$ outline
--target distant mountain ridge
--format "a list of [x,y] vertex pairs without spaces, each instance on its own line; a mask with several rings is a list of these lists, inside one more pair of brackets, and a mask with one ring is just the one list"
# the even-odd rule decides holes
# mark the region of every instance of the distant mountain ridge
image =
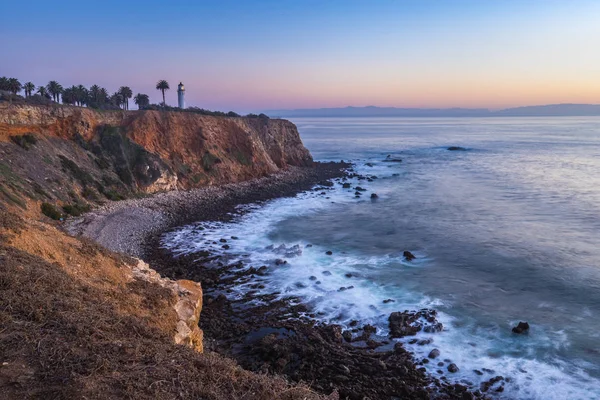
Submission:
[[494,111],[483,108],[405,108],[369,106],[363,107],[324,108],[314,109],[269,110],[264,113],[274,117],[371,117],[493,117],[526,116],[600,116],[600,104],[553,104],[544,105],[517,107]]

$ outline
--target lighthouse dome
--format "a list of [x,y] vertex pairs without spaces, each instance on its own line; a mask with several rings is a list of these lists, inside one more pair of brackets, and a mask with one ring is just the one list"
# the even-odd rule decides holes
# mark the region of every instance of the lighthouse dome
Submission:
[[182,83],[181,81],[180,84],[178,86],[178,90],[182,91],[186,89],[185,88],[183,84]]

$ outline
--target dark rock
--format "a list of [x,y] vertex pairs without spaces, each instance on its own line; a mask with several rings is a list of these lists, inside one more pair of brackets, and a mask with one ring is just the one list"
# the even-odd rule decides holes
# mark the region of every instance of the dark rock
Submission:
[[342,187],[345,188],[351,188],[351,184],[349,183],[343,183]]
[[309,280],[314,281],[318,280],[317,279],[317,277],[315,276],[311,276],[310,275]]
[[472,371],[474,372],[474,373],[480,376],[483,375],[483,372],[479,370],[476,369]]
[[276,265],[282,265],[287,264],[287,261],[282,259],[276,259],[275,262]]
[[377,199],[378,197],[379,196],[375,193],[372,193],[370,197],[372,199]]
[[383,303],[386,304],[391,302],[395,302],[395,300],[391,299],[387,299],[383,300]]
[[351,273],[347,273],[346,272],[345,277],[350,278],[353,276]]
[[228,245],[223,245],[222,248],[224,249],[228,249],[231,247]]
[[332,255],[333,254],[332,251],[328,251],[324,254],[328,255]]
[[409,313],[393,312],[388,318],[391,337],[402,337],[411,335],[416,335],[422,328],[422,324],[418,321],[418,317]]
[[463,147],[455,146],[451,146],[447,148],[447,150],[452,151],[466,151],[467,149]]
[[352,341],[352,332],[348,330],[346,330],[342,332],[342,335],[345,341],[350,342]]
[[354,188],[356,189],[354,190],[361,192],[368,190],[359,186],[358,186]]
[[388,162],[402,162],[402,159],[398,158],[395,158],[390,155],[387,155],[386,159],[383,161]]
[[440,356],[440,350],[436,348],[436,349],[431,350],[428,356],[429,358],[434,359]]
[[515,327],[512,328],[512,332],[518,334],[528,333],[530,325],[526,322],[519,322],[519,324]]
[[322,274],[326,276],[330,276],[333,274],[329,271],[323,271]]
[[444,366],[444,362],[440,362],[442,361],[438,362],[437,366],[442,367]]
[[231,236],[231,239],[235,240],[240,239],[236,236]]
[[455,373],[459,371],[459,369],[457,365],[453,363],[452,362],[449,366],[448,364],[447,370],[452,373]]
[[314,246],[312,244],[308,244],[304,247],[309,248]]
[[423,329],[424,332],[428,333],[432,333],[441,332],[443,329],[443,324],[439,322],[436,322],[436,323],[429,325],[425,325]]
[[411,261],[415,259],[416,257],[409,251],[404,251],[403,254],[404,258],[408,261]]
[[226,243],[227,241],[227,240],[223,238],[219,240],[221,243]]
[[259,275],[263,275],[266,274],[267,270],[268,270],[267,266],[262,266],[259,268],[258,269],[256,273]]
[[480,386],[480,387],[483,392],[487,392],[493,385],[504,380],[504,377],[502,376],[497,376],[493,378],[492,378],[487,381],[482,383]]

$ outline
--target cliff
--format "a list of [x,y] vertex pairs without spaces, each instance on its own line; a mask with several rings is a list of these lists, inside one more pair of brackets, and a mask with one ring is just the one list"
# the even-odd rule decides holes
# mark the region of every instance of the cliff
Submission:
[[116,200],[147,193],[237,182],[267,175],[290,166],[307,166],[312,164],[311,155],[303,145],[296,128],[291,122],[279,119],[208,116],[185,112],[133,111],[96,111],[82,107],[13,105],[0,103],[0,195],[5,202],[24,207],[29,200],[65,204],[99,203],[105,200]]
[[[233,361],[213,353],[203,353],[203,333],[199,326],[203,292],[199,282],[163,278],[144,261],[110,251],[82,237],[69,236],[52,220],[80,214],[106,201],[143,197],[150,193],[237,182],[263,176],[293,166],[309,166],[313,160],[302,144],[295,126],[283,120],[214,117],[181,112],[99,112],[79,107],[12,105],[0,102],[0,355],[0,398],[117,398],[164,399],[188,398],[225,399],[323,399],[303,385],[292,386],[284,378],[252,373],[242,369]],[[132,235],[126,228],[122,235]]]

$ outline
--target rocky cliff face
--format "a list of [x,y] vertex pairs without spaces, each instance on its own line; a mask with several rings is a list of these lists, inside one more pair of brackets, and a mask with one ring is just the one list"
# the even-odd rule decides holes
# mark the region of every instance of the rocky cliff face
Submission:
[[96,111],[80,107],[12,105],[0,102],[0,200],[24,207],[28,201],[57,201],[64,203],[101,202],[105,199],[112,200],[154,192],[236,182],[266,175],[291,166],[307,166],[312,164],[311,155],[303,145],[296,128],[291,122],[277,119],[213,117],[185,112],[137,111]]

